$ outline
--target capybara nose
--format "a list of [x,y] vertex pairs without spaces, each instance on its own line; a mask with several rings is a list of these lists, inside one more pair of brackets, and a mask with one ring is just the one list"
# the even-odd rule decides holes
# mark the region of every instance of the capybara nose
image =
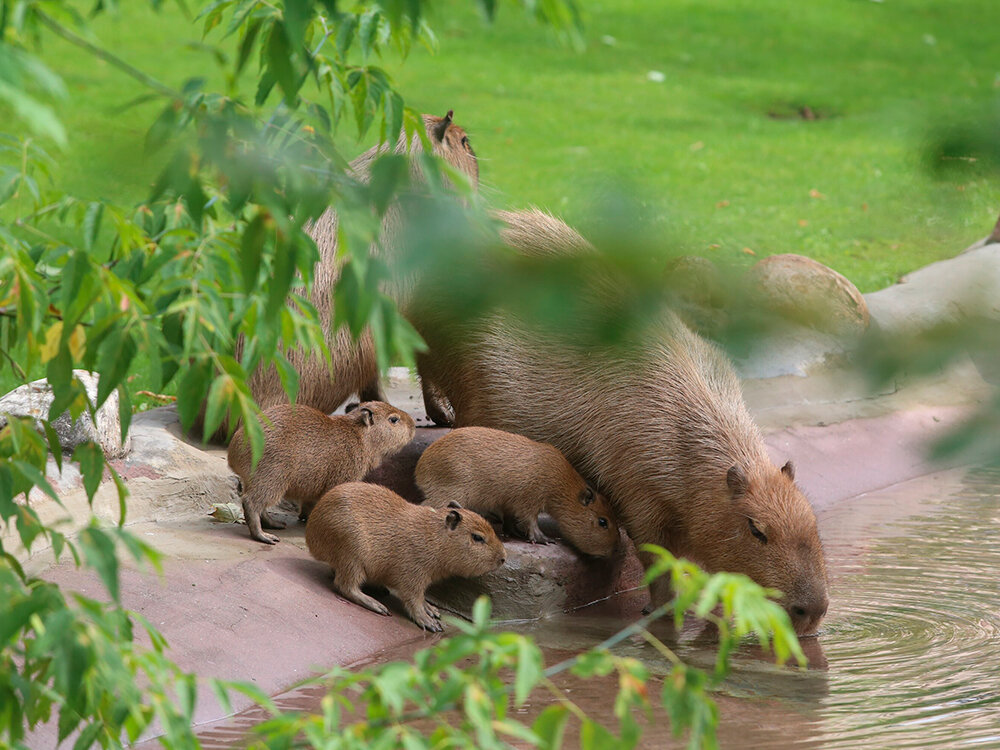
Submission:
[[790,606],[788,610],[794,628],[798,636],[813,633],[827,612],[829,603],[828,598],[824,596],[821,600],[814,602],[802,602]]
[[506,558],[505,557],[501,557],[500,562],[500,566],[503,566],[505,563],[506,562]]

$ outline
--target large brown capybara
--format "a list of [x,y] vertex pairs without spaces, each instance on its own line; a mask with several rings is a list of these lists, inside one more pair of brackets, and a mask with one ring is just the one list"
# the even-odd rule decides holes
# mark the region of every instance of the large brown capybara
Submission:
[[361,479],[387,457],[398,452],[411,441],[415,433],[414,421],[408,413],[383,402],[364,402],[348,414],[329,416],[313,408],[297,404],[278,404],[265,411],[265,440],[263,453],[255,468],[251,469],[251,446],[244,436],[243,427],[238,428],[228,449],[228,465],[241,479],[244,517],[252,539],[269,544],[278,543],[279,537],[262,531],[262,526],[271,529],[284,529],[284,523],[271,518],[267,510],[286,497],[301,503],[300,517],[306,518],[317,500],[336,485]]
[[476,577],[502,566],[506,560],[505,548],[488,522],[475,512],[453,507],[438,509],[412,504],[387,488],[373,484],[354,482],[337,486],[322,497],[310,515],[306,527],[306,540],[311,556],[333,568],[335,589],[350,600],[379,614],[390,615],[384,605],[361,591],[364,583],[385,586],[397,595],[412,619],[424,629],[435,632],[443,630],[439,610],[425,601],[425,590],[435,582],[455,576]]
[[415,480],[429,506],[443,508],[455,502],[488,518],[494,516],[510,523],[533,543],[548,543],[538,525],[538,515],[545,511],[557,522],[562,538],[585,555],[610,557],[619,544],[619,530],[605,498],[588,485],[557,448],[516,434],[482,427],[467,427],[452,431],[428,446],[416,465]]
[[[827,573],[813,509],[796,485],[791,463],[780,469],[771,463],[760,433],[744,403],[739,380],[724,353],[686,327],[676,315],[666,310],[626,345],[581,345],[571,335],[557,335],[507,309],[473,321],[436,315],[412,320],[431,348],[421,361],[421,375],[450,402],[456,427],[478,425],[517,433],[558,447],[580,473],[608,497],[619,521],[637,545],[658,544],[713,571],[742,572],[761,585],[782,590],[785,606],[798,634],[814,632],[828,607]],[[556,247],[556,255],[581,246],[579,234],[549,215],[527,212],[506,224],[504,240],[527,254],[539,254],[539,236],[548,237],[561,223],[566,237]],[[651,587],[651,605],[663,603],[669,590],[665,581]],[[607,294],[605,280],[594,280],[594,286],[579,293],[593,296]],[[531,227],[537,220],[545,224],[536,232]],[[647,567],[652,556],[640,555]],[[581,321],[581,330],[594,321]]]

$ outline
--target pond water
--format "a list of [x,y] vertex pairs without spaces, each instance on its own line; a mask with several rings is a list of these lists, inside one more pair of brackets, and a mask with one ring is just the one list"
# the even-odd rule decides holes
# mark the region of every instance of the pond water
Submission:
[[[719,740],[722,748],[921,748],[1000,747],[1000,471],[973,470],[938,474],[837,504],[818,517],[831,569],[831,608],[818,636],[801,641],[811,664],[806,670],[778,668],[753,646],[741,649],[735,656],[732,674],[716,697],[720,708]],[[635,619],[644,599],[639,592],[603,604],[518,627],[536,638],[550,664],[597,643]],[[611,706],[615,685],[611,680],[584,681],[568,676],[557,676],[556,683],[591,716],[614,728]],[[714,656],[710,641],[696,626],[675,633],[659,622],[654,632],[689,663],[709,668]],[[262,715],[251,712],[207,728],[202,735],[207,747],[230,747]],[[684,747],[683,740],[673,740],[664,714],[657,711],[646,725],[642,747]],[[617,646],[615,652],[640,658],[657,674],[666,670],[663,659],[638,636]],[[299,711],[318,704],[317,690],[290,692],[281,703]],[[539,695],[524,709],[527,720],[555,698]],[[577,746],[571,730],[565,747]]]

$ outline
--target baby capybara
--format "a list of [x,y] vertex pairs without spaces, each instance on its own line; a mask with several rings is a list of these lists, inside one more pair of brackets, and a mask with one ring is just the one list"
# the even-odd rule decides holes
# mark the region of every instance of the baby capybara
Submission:
[[228,451],[228,465],[240,477],[245,521],[254,540],[275,544],[280,538],[261,529],[283,529],[285,524],[271,518],[267,511],[285,497],[302,503],[301,516],[307,516],[311,507],[324,493],[338,484],[359,480],[389,456],[399,451],[412,440],[415,433],[414,421],[409,414],[384,402],[373,401],[363,403],[346,415],[329,416],[308,406],[280,404],[264,412],[264,451],[255,469],[251,473],[251,449],[241,425],[234,436]]
[[336,486],[319,500],[309,517],[306,528],[306,542],[311,555],[318,560],[329,564],[335,573],[334,587],[344,597],[379,614],[390,615],[389,610],[378,601],[362,592],[360,587],[365,583],[386,586],[400,599],[410,617],[424,629],[435,632],[442,631],[439,610],[425,601],[425,590],[433,583],[453,576],[472,577],[482,575],[503,565],[506,559],[504,547],[487,521],[474,512],[459,508],[436,509],[410,503],[387,488],[372,484],[354,482]]
[[416,483],[423,493],[427,504],[441,508],[454,501],[488,518],[492,516],[511,523],[534,544],[548,542],[538,526],[538,514],[544,511],[554,518],[564,539],[583,553],[600,557],[610,556],[619,542],[618,528],[605,498],[590,487],[556,447],[515,434],[482,427],[468,427],[455,430],[431,444],[422,455],[416,467]]

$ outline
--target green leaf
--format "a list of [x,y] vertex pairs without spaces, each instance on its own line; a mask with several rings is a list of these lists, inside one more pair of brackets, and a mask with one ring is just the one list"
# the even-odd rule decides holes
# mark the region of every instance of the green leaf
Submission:
[[37,487],[62,506],[62,502],[44,475],[34,466],[22,460],[15,460],[11,462],[11,468],[22,474],[25,479],[33,485]]
[[245,230],[241,241],[240,258],[240,266],[243,282],[243,290],[248,293],[256,287],[258,278],[264,244],[267,237],[267,231],[266,227],[267,215],[263,212],[258,212]]
[[101,345],[98,360],[99,379],[98,384],[97,401],[94,405],[95,409],[100,407],[108,397],[124,381],[137,350],[136,344],[131,334],[127,333],[124,329],[117,328],[112,330]]
[[306,29],[311,19],[313,3],[311,0],[285,0],[285,10],[284,15],[286,35],[292,48],[298,49],[302,47]]
[[98,574],[115,603],[120,604],[120,587],[118,575],[119,565],[113,540],[105,531],[92,524],[80,533],[80,542],[86,561]]
[[124,381],[118,385],[119,404],[120,438],[124,445],[127,438],[132,418],[132,406],[129,391]]
[[152,154],[161,148],[171,137],[177,128],[178,118],[178,112],[175,102],[171,101],[167,104],[147,131],[144,148],[146,154]]
[[372,165],[369,186],[371,199],[378,215],[382,216],[392,202],[400,187],[405,184],[409,174],[408,161],[403,155],[387,154],[376,159]]
[[373,43],[378,32],[381,15],[378,10],[374,9],[368,11],[361,16],[358,37],[361,49],[362,61],[367,60],[371,52]]
[[222,374],[215,378],[209,390],[206,406],[203,429],[203,438],[206,443],[211,437],[220,426],[229,408],[230,402],[235,389],[232,377],[228,374]]
[[477,0],[477,4],[484,17],[489,23],[493,22],[495,18],[497,5],[496,0]]
[[182,428],[186,431],[193,425],[200,409],[212,374],[212,364],[205,359],[191,364],[186,370],[178,386],[177,410],[181,421]]
[[57,434],[49,421],[47,420],[40,420],[43,426],[49,448],[50,454],[56,462],[57,467],[61,474],[62,468],[62,458],[63,450]]
[[93,249],[99,231],[104,209],[104,203],[94,201],[88,204],[85,215],[83,224],[84,238],[84,247],[89,251]]
[[545,708],[538,716],[532,725],[532,729],[540,742],[539,747],[545,750],[554,750],[562,746],[563,738],[569,714],[567,708],[559,703]]
[[267,51],[268,68],[275,78],[284,95],[284,101],[290,107],[294,107],[299,86],[298,79],[293,67],[291,57],[292,51],[289,46],[283,23],[275,22],[270,33]]
[[73,460],[79,464],[85,490],[89,501],[92,505],[94,496],[103,478],[105,462],[103,453],[99,446],[91,441],[78,446],[73,454]]
[[514,699],[517,706],[522,705],[542,677],[543,671],[543,663],[541,651],[528,638],[521,638],[518,643],[518,649],[517,662],[515,670],[515,688]]
[[237,77],[243,69],[248,60],[263,24],[263,18],[254,18],[247,27],[240,42],[235,70]]

